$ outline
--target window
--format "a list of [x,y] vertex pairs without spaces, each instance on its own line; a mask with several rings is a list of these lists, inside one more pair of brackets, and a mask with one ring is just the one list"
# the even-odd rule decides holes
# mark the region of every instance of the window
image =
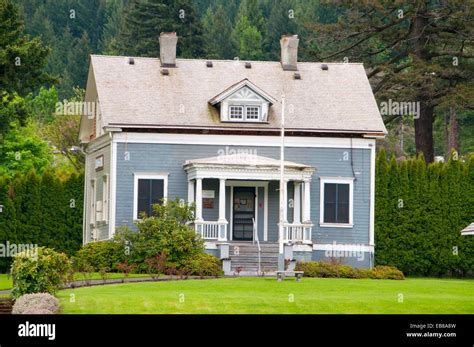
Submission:
[[258,120],[259,118],[259,109],[261,109],[257,106],[247,106],[246,109],[246,119],[249,120]]
[[162,200],[167,197],[167,175],[135,174],[134,195],[134,219],[138,219],[143,211],[148,216],[153,215],[152,205],[162,203]]
[[322,226],[352,226],[353,204],[353,178],[337,178],[333,179],[329,178],[321,178],[321,201],[320,205],[321,207],[320,222]]
[[239,121],[256,121],[260,120],[260,107],[258,106],[229,106],[229,118],[230,120]]
[[242,120],[243,118],[243,106],[230,106],[229,113],[229,118],[232,120]]
[[103,184],[102,189],[102,219],[106,224],[108,221],[108,196],[109,192],[108,179],[108,175],[104,175],[102,184]]

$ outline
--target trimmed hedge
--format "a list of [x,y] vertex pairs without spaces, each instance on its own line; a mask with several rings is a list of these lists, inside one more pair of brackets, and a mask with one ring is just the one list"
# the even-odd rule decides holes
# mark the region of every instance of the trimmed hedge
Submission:
[[[24,175],[17,175],[12,179],[0,178],[0,204],[4,206],[0,216],[0,243],[5,245],[8,240],[8,244],[34,244],[54,249],[65,253],[69,256],[73,255],[82,245],[82,229],[83,195],[84,184],[83,175],[73,175],[65,176],[59,172],[47,171],[40,176],[33,171]],[[0,257],[0,274],[8,271],[13,259],[9,257]]]
[[297,263],[295,270],[298,271],[304,271],[304,276],[307,277],[336,278],[347,278],[360,279],[364,278],[379,279],[386,279],[401,280],[405,279],[403,273],[394,267],[384,266],[377,266],[372,269],[354,268],[348,265],[341,265],[315,261],[305,261]]
[[422,156],[416,159],[398,161],[394,158],[387,160],[385,151],[381,150],[377,159],[375,213],[375,265],[388,265],[397,267],[407,275],[428,276],[474,276],[474,237],[462,236],[460,231],[474,221],[474,154],[467,158],[459,158],[453,153],[452,158],[446,163],[438,163],[426,164]]

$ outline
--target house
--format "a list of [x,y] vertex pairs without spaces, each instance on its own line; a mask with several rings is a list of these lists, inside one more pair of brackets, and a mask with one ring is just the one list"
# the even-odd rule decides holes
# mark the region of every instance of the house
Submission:
[[[375,154],[376,139],[385,136],[386,131],[362,64],[297,62],[298,38],[295,34],[281,38],[281,62],[226,60],[176,59],[177,35],[163,32],[160,36],[160,57],[150,58],[92,55],[85,98],[88,111],[82,118],[79,136],[86,154],[84,243],[112,238],[117,227],[124,225],[133,227],[142,210],[150,214],[152,204],[164,198],[179,198],[196,204],[194,229],[205,239],[206,251],[224,259],[230,258],[230,269],[255,272],[258,247],[262,257],[258,268],[272,271],[283,264],[284,258],[322,260],[341,259],[344,263],[360,267],[372,267],[374,251],[374,218]],[[283,103],[285,115],[283,190],[280,190],[280,158]],[[285,205],[280,210],[280,192]]]

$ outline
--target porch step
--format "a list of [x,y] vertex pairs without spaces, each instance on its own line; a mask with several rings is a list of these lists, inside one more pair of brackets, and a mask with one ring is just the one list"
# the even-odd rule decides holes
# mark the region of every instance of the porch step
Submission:
[[[257,274],[259,266],[258,259],[259,255],[257,243],[245,242],[231,242],[230,247],[231,271],[237,273],[238,269],[241,275]],[[260,255],[260,271],[267,273],[276,271],[278,268],[278,256],[279,246],[275,243],[261,243],[260,246],[261,250]]]

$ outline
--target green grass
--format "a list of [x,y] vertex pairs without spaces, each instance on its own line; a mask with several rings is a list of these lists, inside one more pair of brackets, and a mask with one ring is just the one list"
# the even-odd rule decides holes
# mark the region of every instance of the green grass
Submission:
[[12,280],[10,276],[6,274],[0,274],[0,290],[4,290],[11,289],[12,287]]
[[[0,290],[12,289],[12,279],[9,275],[5,274],[0,274]],[[120,273],[108,273],[107,278],[111,279],[122,278],[124,277],[124,275]],[[94,280],[101,279],[103,279],[102,278],[99,273],[95,272],[90,274],[90,279]],[[129,278],[148,277],[152,275],[144,274],[131,274],[130,273]],[[83,275],[80,273],[75,273],[73,278],[77,281],[80,281],[85,279]]]
[[[474,313],[474,280],[440,279],[408,279],[403,281],[359,279],[337,279],[305,278],[299,283],[289,279],[279,283],[273,278],[223,278],[223,279],[133,283],[88,287],[60,291],[58,295],[63,313],[183,313],[242,313],[254,314],[277,313],[367,313],[371,314],[408,313]],[[403,302],[399,302],[400,294],[403,294]],[[75,302],[70,301],[73,296]]]

